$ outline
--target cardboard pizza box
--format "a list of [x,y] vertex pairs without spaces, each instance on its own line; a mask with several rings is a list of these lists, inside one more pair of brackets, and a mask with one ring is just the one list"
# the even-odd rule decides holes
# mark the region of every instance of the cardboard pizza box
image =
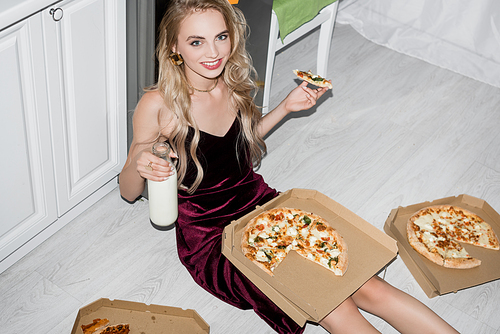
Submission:
[[[224,231],[222,250],[223,254],[277,305],[295,321],[300,325],[304,325],[306,321],[318,322],[322,319],[353,293],[369,279],[381,270],[396,257],[397,253],[396,241],[343,206],[318,191],[303,189],[291,189],[236,221],[227,226]],[[301,209],[321,216],[342,235],[348,246],[349,265],[345,275],[341,277],[337,276],[330,271],[302,257],[292,250],[275,270],[273,276],[268,274],[243,255],[241,248],[242,232],[248,221],[262,212],[276,207],[285,207]]]
[[203,334],[210,333],[210,327],[201,317],[196,311],[188,309],[186,310],[174,307],[140,303],[120,300],[113,300],[102,298],[81,308],[77,315],[71,334],[82,334],[81,325],[86,325],[92,323],[94,318],[108,319],[110,325],[125,323],[130,324],[130,333],[137,333],[160,334],[164,333],[181,334]]
[[467,195],[463,194],[458,196],[439,199],[431,202],[425,202],[405,207],[394,208],[385,223],[384,230],[398,241],[399,254],[412,274],[423,290],[430,298],[485,283],[500,278],[500,251],[486,249],[468,244],[462,244],[469,254],[483,261],[479,267],[468,269],[457,269],[445,268],[430,261],[415,251],[407,241],[406,226],[408,219],[417,211],[428,206],[449,204],[461,207],[475,213],[491,225],[496,234],[500,236],[500,216],[486,201]]

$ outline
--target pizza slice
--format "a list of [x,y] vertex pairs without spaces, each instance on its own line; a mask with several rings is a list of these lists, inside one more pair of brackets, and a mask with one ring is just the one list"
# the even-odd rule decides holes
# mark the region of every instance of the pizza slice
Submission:
[[500,250],[500,243],[498,238],[496,234],[490,225],[484,222],[483,222],[471,233],[472,235],[470,239],[472,240],[472,244],[478,246],[489,249],[494,250]]
[[130,331],[129,324],[116,324],[118,325],[114,325],[108,326],[97,332],[94,334],[129,334]]
[[[272,275],[274,270],[286,255],[286,247],[280,239],[280,236],[285,228],[282,222],[283,216],[277,216],[273,214],[266,215],[263,215],[253,224],[251,228],[247,230],[245,237],[246,242],[248,246],[246,249],[246,256],[253,259],[256,264],[262,269]],[[279,242],[281,245],[280,249],[277,247]]]
[[458,221],[455,224],[449,225],[450,234],[454,236],[454,239],[460,242],[466,243],[485,248],[495,250],[500,250],[498,238],[489,224],[483,221],[478,221],[466,218]]
[[346,271],[348,266],[347,249],[347,245],[340,234],[332,227],[321,221],[314,221],[309,229],[308,242],[309,246],[307,252],[298,252],[306,258],[320,265],[333,272],[338,276],[343,276]]
[[300,79],[319,87],[324,87],[330,89],[334,88],[333,87],[331,81],[321,77],[321,76],[313,74],[311,71],[306,72],[298,70],[293,70],[293,73]]
[[99,330],[99,329],[103,328],[109,324],[109,320],[105,318],[104,319],[96,318],[98,319],[93,319],[93,322],[89,324],[85,325],[81,325],[81,328],[83,332],[83,334],[92,334]]
[[478,259],[474,258],[457,242],[453,240],[449,241],[450,246],[446,250],[443,262],[443,266],[449,268],[473,268],[479,266],[482,262]]
[[87,325],[81,325],[82,330],[84,334],[128,334],[130,331],[129,324],[125,324],[109,325],[109,320],[105,318],[106,319],[102,319],[98,318],[93,320],[93,322]]

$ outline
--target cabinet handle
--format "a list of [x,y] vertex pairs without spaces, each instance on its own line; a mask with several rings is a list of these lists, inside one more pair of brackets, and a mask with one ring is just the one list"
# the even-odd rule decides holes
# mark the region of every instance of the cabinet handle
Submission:
[[61,8],[53,8],[51,9],[50,9],[49,13],[52,17],[55,22],[60,21],[63,17],[63,9]]

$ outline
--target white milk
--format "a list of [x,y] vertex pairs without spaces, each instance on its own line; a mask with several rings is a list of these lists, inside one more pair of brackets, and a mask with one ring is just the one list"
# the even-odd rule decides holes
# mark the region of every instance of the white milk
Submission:
[[177,182],[177,174],[175,171],[174,175],[170,176],[167,180],[159,182],[148,180],[149,215],[151,222],[155,225],[162,227],[166,227],[172,224],[176,221],[178,214]]
[[[174,174],[164,181],[159,182],[148,180],[148,189],[149,211],[151,223],[156,227],[160,229],[169,228],[176,220],[178,216],[177,180],[177,174],[174,167]],[[156,143],[153,147],[153,154],[162,158],[172,164],[169,154],[171,150],[167,143]]]

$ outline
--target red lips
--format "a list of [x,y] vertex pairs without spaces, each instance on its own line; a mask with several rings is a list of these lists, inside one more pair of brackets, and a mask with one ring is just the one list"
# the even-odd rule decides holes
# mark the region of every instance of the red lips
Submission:
[[211,62],[202,62],[201,65],[207,69],[210,70],[214,70],[219,68],[219,67],[222,63],[222,59],[218,59],[218,60]]

